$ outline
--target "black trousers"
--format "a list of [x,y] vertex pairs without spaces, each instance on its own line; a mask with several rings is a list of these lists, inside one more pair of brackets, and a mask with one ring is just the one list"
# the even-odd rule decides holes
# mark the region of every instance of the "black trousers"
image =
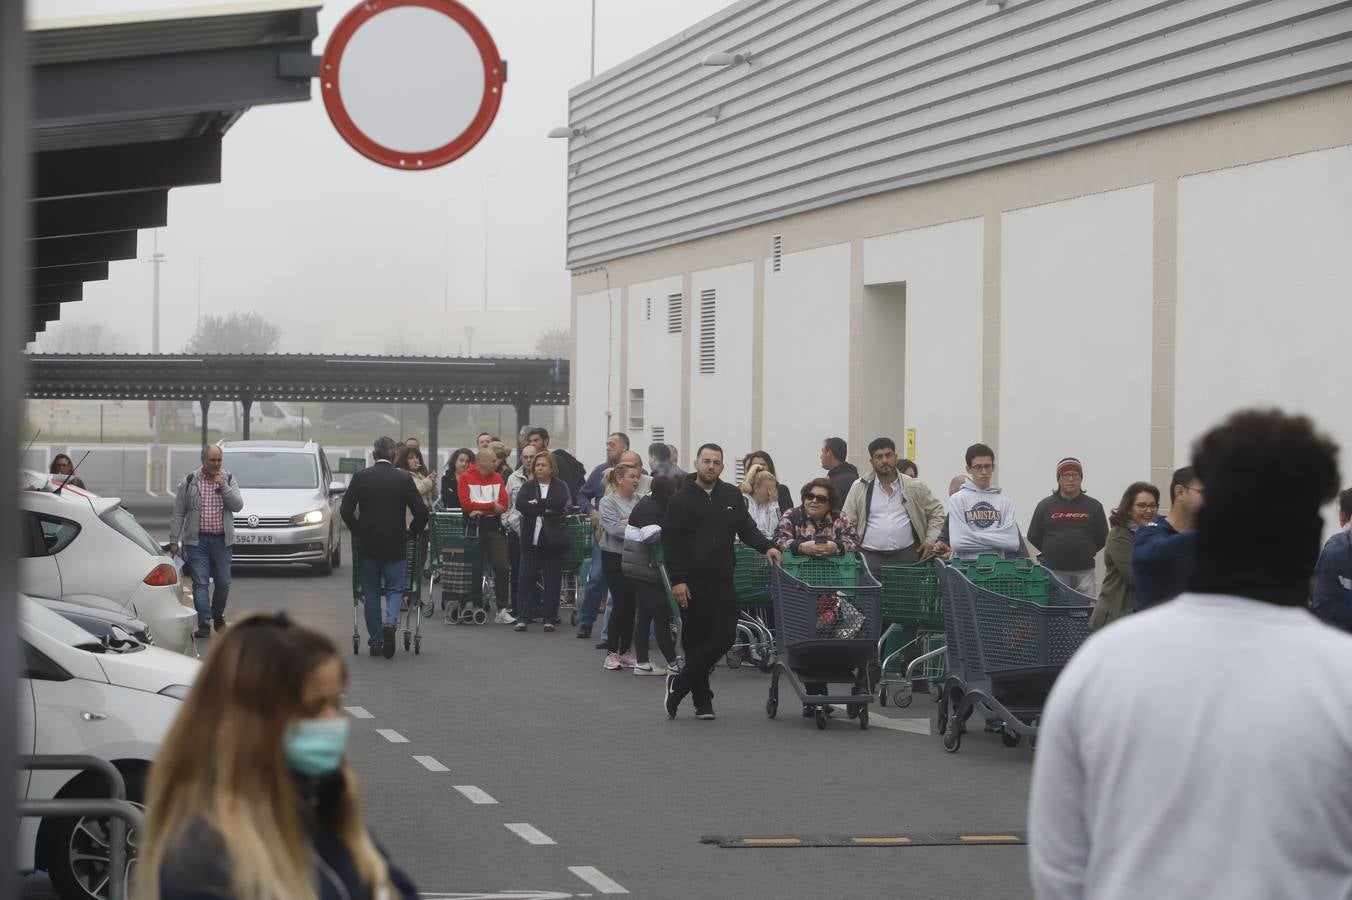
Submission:
[[510,590],[511,612],[513,616],[518,616],[520,583],[519,574],[521,554],[520,536],[516,532],[508,531],[507,540],[510,568]]
[[630,579],[635,589],[636,609],[636,619],[633,637],[633,646],[637,662],[649,663],[649,629],[654,631],[658,646],[668,663],[675,664],[677,658],[674,638],[671,633],[671,611],[663,584]]
[[686,652],[686,661],[682,673],[676,678],[674,687],[678,696],[692,695],[696,709],[711,706],[713,695],[709,682],[709,674],[718,660],[724,657],[735,641],[739,608],[732,579],[702,579],[690,578],[687,583],[691,594],[688,606],[682,611],[683,625],[683,642]]
[[[563,554],[543,552],[534,548],[523,548],[518,581],[519,587],[519,614],[517,618],[522,622],[531,624],[537,616],[545,624],[558,624],[558,611],[561,588]],[[543,594],[540,583],[543,577]]]
[[606,651],[624,654],[631,649],[634,630],[636,597],[633,583],[623,574],[621,554],[605,551],[601,551],[603,572],[614,606],[607,632]]

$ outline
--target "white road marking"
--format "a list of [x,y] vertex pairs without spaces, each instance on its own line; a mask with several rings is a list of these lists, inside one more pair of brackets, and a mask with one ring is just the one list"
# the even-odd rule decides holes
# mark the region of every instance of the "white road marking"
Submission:
[[556,845],[555,841],[537,828],[527,823],[504,823],[506,828],[516,834],[528,843],[534,845]]
[[390,729],[376,729],[376,733],[383,737],[388,741],[392,743],[408,743],[408,739],[403,736],[397,731]]
[[371,719],[375,717],[363,707],[359,706],[349,706],[344,708],[346,712],[354,718],[361,719]]
[[449,769],[431,756],[415,755],[412,758],[429,771],[436,772],[447,772]]
[[622,886],[596,868],[589,866],[570,866],[568,870],[603,894],[628,894],[629,892]]
[[932,734],[932,723],[930,719],[912,718],[893,718],[880,715],[871,715],[869,719],[869,725],[897,731],[928,736]]
[[498,801],[481,789],[472,785],[454,785],[455,789],[472,802],[477,805],[497,804]]

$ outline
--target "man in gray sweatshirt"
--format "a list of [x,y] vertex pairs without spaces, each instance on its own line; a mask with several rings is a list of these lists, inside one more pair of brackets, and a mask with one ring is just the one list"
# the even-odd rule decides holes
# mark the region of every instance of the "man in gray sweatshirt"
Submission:
[[1057,490],[1040,502],[1034,512],[1028,532],[1028,540],[1039,549],[1042,564],[1069,588],[1096,598],[1095,556],[1105,546],[1109,528],[1102,504],[1082,491],[1083,470],[1081,462],[1072,456],[1061,460],[1057,466]]

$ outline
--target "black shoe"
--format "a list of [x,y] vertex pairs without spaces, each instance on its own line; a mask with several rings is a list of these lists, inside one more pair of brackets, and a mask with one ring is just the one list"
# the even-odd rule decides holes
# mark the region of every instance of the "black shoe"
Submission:
[[381,645],[369,645],[369,655],[373,657],[382,655],[382,649]]
[[396,635],[394,625],[387,624],[383,626],[383,655],[385,659],[390,659],[394,656],[396,648]]
[[607,648],[608,640],[601,640],[594,645],[596,649],[601,649],[603,650]]
[[592,625],[580,625],[578,628],[575,636],[579,639],[589,639],[592,635]]
[[695,715],[697,719],[704,720],[714,720],[716,717],[713,709],[711,705],[701,707],[696,707]]
[[213,623],[215,631],[220,632],[224,630],[228,626],[223,616],[214,617]]
[[212,635],[210,629],[206,624],[201,624],[194,633],[194,637],[199,638],[208,638]]
[[673,719],[676,717],[681,697],[676,691],[675,682],[677,676],[668,674],[666,681],[666,688],[663,702],[665,711],[669,719]]

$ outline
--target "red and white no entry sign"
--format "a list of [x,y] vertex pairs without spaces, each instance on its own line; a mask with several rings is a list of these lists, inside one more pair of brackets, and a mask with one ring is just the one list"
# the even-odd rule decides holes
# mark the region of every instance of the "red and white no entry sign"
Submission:
[[470,10],[454,0],[365,0],[340,20],[322,55],[320,76],[325,107],[337,131],[353,148],[374,161],[397,169],[416,170],[442,166],[465,154],[485,135],[499,110],[507,69],[488,30]]

